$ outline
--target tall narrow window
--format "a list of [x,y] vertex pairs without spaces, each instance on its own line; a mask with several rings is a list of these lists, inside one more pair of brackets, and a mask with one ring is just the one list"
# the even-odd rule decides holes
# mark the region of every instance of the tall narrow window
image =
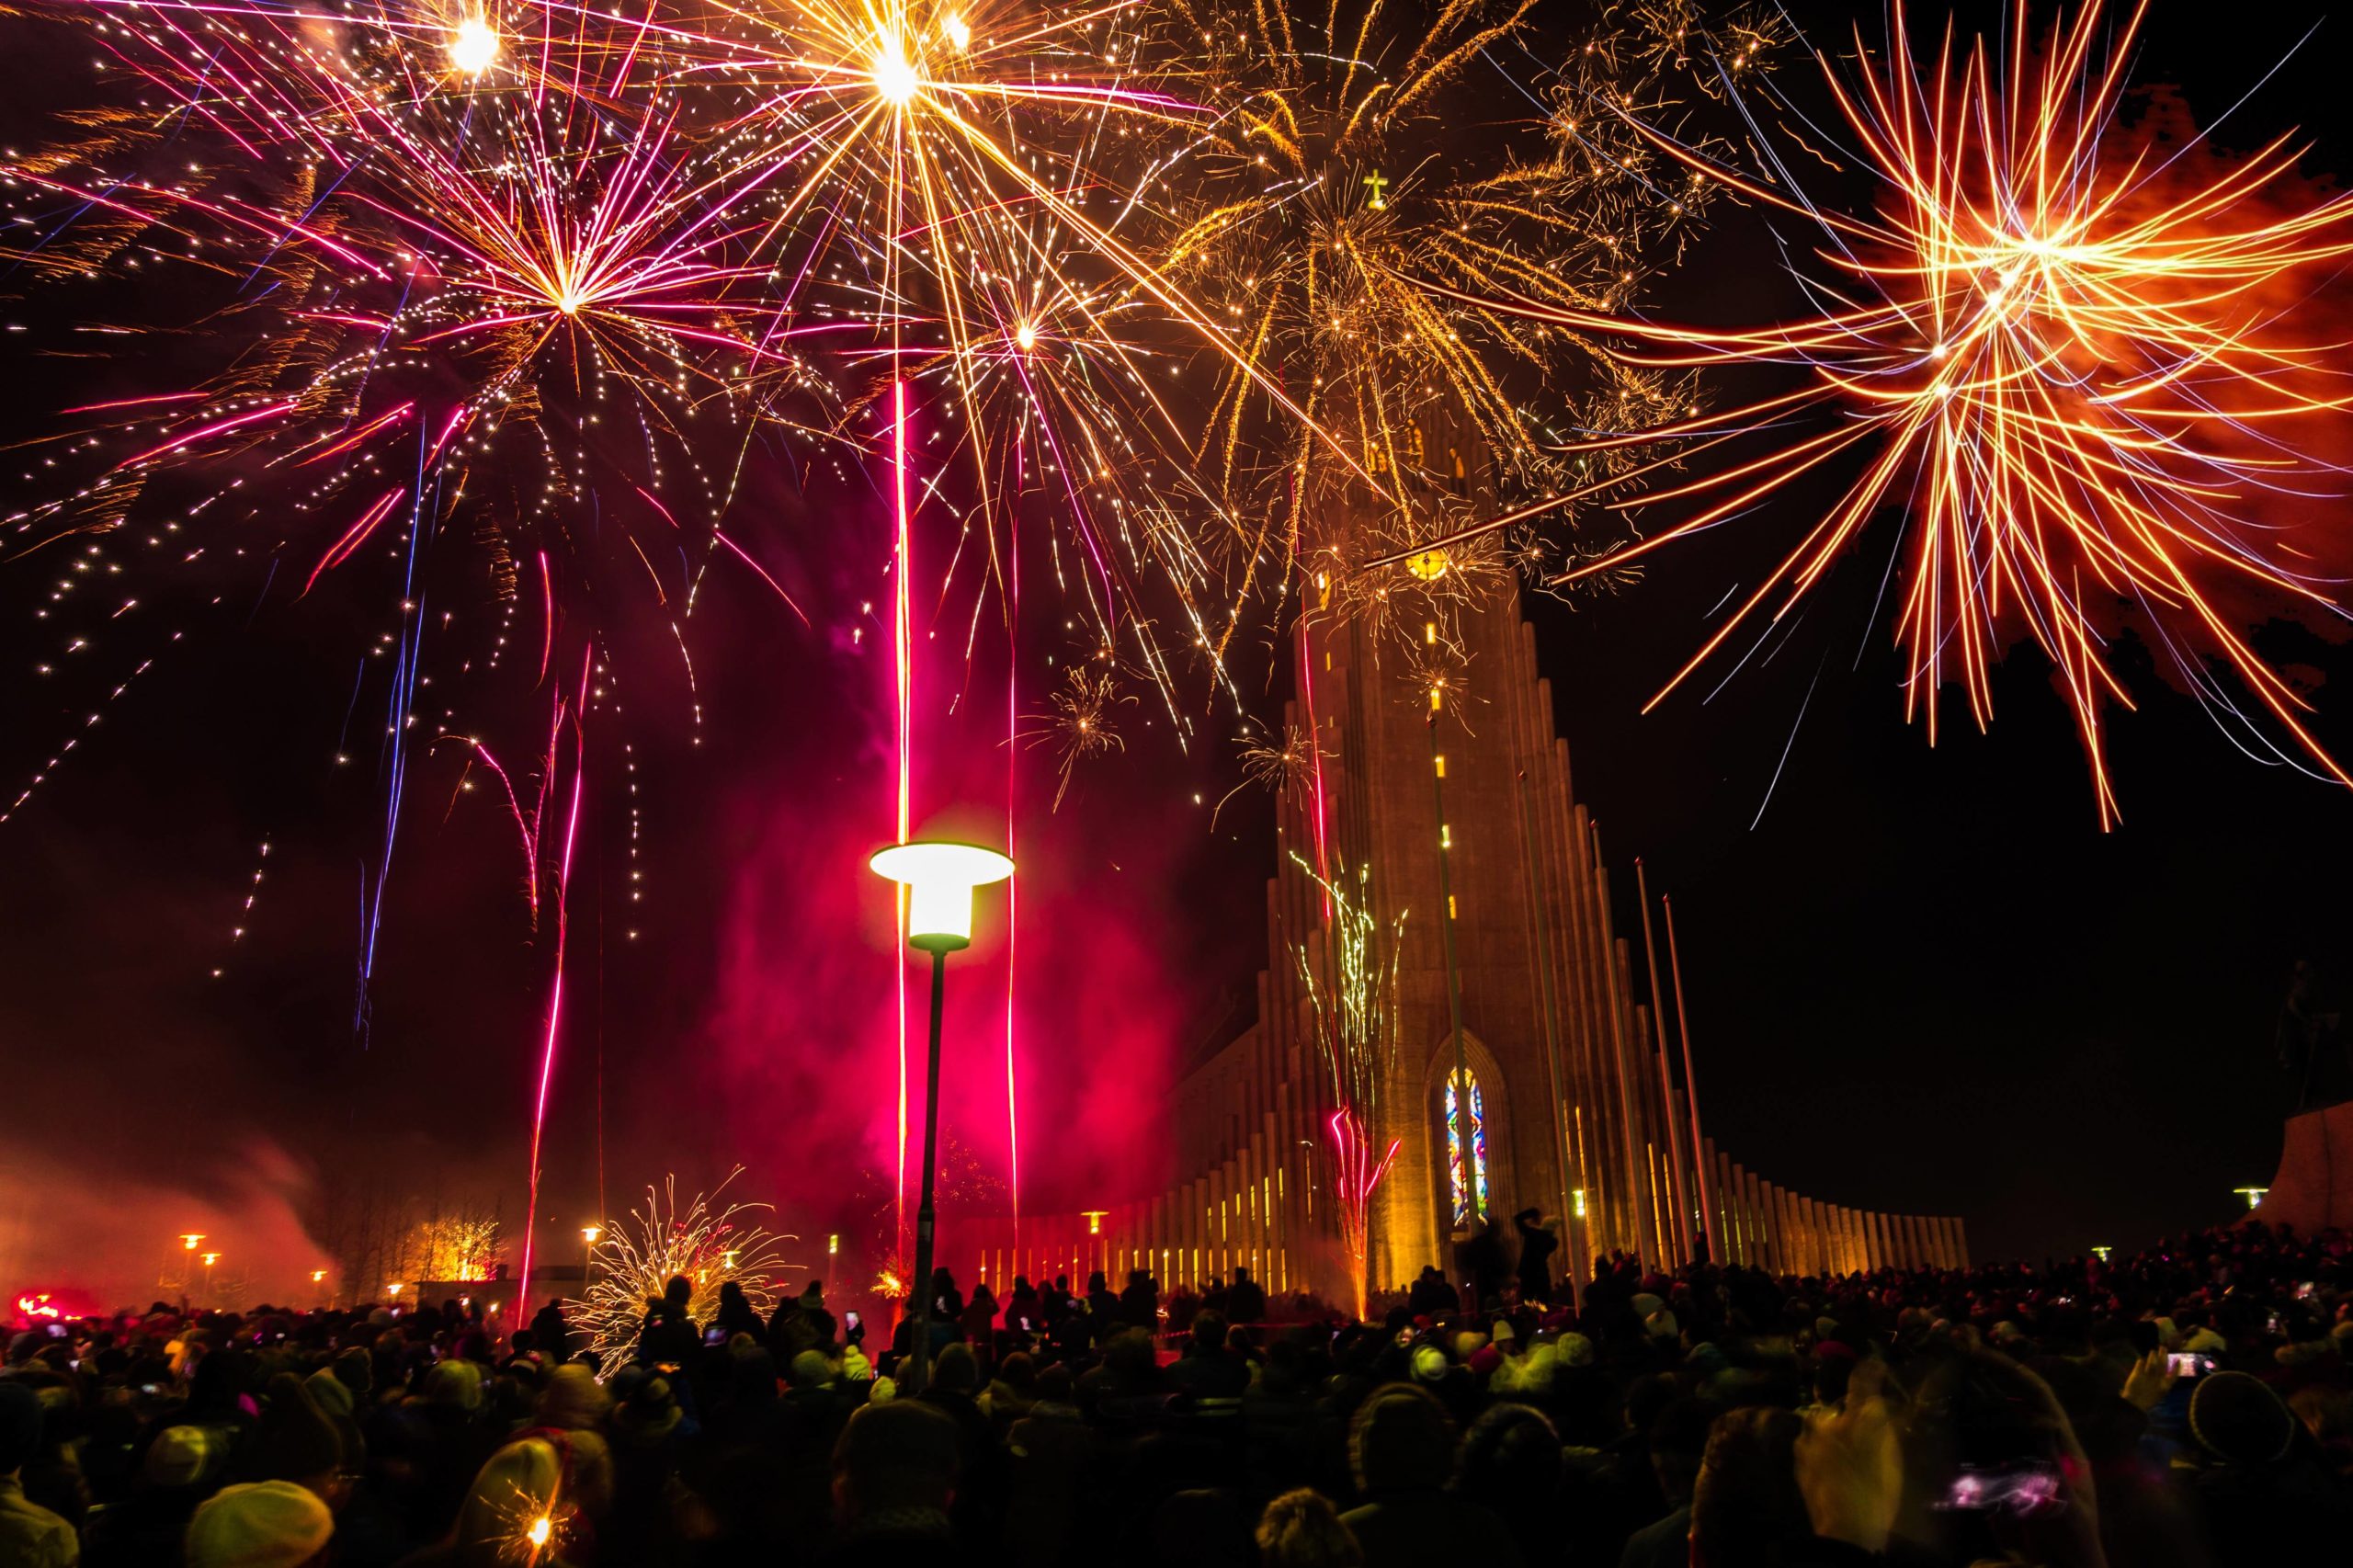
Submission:
[[1469,1225],[1474,1213],[1484,1214],[1488,1208],[1488,1167],[1482,1091],[1477,1079],[1465,1069],[1463,1074],[1468,1084],[1470,1106],[1467,1167],[1466,1171],[1465,1136],[1458,1108],[1456,1078],[1450,1072],[1444,1082],[1449,1176],[1454,1227],[1460,1229]]

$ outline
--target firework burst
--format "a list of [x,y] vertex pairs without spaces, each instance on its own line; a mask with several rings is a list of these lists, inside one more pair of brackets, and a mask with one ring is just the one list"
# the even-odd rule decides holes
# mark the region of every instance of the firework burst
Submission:
[[[1625,42],[1636,29],[1615,18],[1540,90],[1524,87],[1540,148],[1465,171],[1444,111],[1463,102],[1466,73],[1495,66],[1522,44],[1532,6],[1455,0],[1429,9],[1370,1],[1297,19],[1284,7],[1191,9],[1220,114],[1179,164],[1199,192],[1197,210],[1165,244],[1171,272],[1215,308],[1247,366],[1298,389],[1306,417],[1272,431],[1256,415],[1255,381],[1233,368],[1224,372],[1201,448],[1224,486],[1260,489],[1253,521],[1229,540],[1243,582],[1273,568],[1288,590],[1299,567],[1321,610],[1361,611],[1441,583],[1439,598],[1495,579],[1503,556],[1468,541],[1401,586],[1390,572],[1359,582],[1361,560],[1472,517],[1486,469],[1507,493],[1562,488],[1557,401],[1543,414],[1514,380],[1588,390],[1599,360],[1578,336],[1477,302],[1482,291],[1606,311],[1632,296],[1660,252],[1699,217],[1711,187],[1661,195],[1652,176],[1661,155],[1582,121],[1564,107],[1598,97],[1655,111],[1660,86]],[[1431,276],[1453,280],[1452,296],[1425,287]],[[1418,607],[1403,618],[1414,636],[1423,617]]]
[[722,1210],[714,1204],[743,1168],[739,1166],[709,1195],[699,1193],[682,1209],[676,1201],[674,1176],[658,1189],[647,1187],[642,1207],[632,1210],[625,1221],[608,1221],[590,1256],[591,1277],[585,1298],[567,1304],[574,1325],[584,1332],[607,1377],[626,1362],[640,1333],[650,1298],[661,1297],[669,1278],[683,1276],[694,1285],[688,1313],[699,1324],[709,1324],[716,1315],[722,1286],[731,1281],[740,1284],[754,1310],[765,1315],[775,1304],[781,1274],[798,1266],[789,1261],[784,1249],[796,1236],[772,1233],[751,1218],[772,1209],[762,1202],[731,1203]]
[[[1811,205],[1784,165],[1752,178],[1626,119],[1652,147],[1701,178],[1820,225],[1827,278],[1801,278],[1820,313],[1753,331],[1680,327],[1530,301],[1499,307],[1572,330],[1611,334],[1624,360],[1645,369],[1769,364],[1802,372],[1797,390],[1642,432],[1643,444],[1670,436],[1697,477],[1661,484],[1657,460],[1620,468],[1571,492],[1576,499],[1642,478],[1653,482],[1610,505],[1696,504],[1678,524],[1572,567],[1561,582],[1596,579],[1751,510],[1811,470],[1859,469],[1831,506],[1663,689],[1653,705],[1758,619],[1768,636],[1883,512],[1906,516],[1894,633],[1904,653],[1905,709],[1936,738],[1940,686],[1957,683],[1980,730],[1993,716],[1992,670],[2009,642],[2029,636],[2053,661],[2088,761],[2100,824],[2117,818],[2102,731],[2103,709],[2131,700],[2109,653],[2118,622],[2145,627],[2172,671],[2234,733],[2340,782],[2353,782],[2306,728],[2306,700],[2249,645],[2243,626],[2268,612],[2341,623],[2335,540],[2291,520],[2341,487],[2341,470],[2314,454],[2340,439],[2348,391],[2336,342],[2312,327],[2311,298],[2353,255],[2353,198],[2295,199],[2298,149],[2283,138],[2227,166],[2162,102],[2127,127],[2125,72],[2146,1],[2111,32],[2097,0],[2052,30],[2038,52],[2023,7],[2006,47],[1945,41],[1924,57],[1893,8],[1891,50],[1856,82],[1824,65],[1856,157],[1881,183],[1877,217],[1862,220]],[[1621,453],[1636,437],[1583,442],[1583,454]],[[1541,513],[1542,502],[1483,528]]]
[[1113,722],[1120,708],[1133,705],[1137,699],[1121,691],[1117,672],[1108,667],[1095,670],[1074,665],[1067,669],[1063,686],[1051,695],[1049,712],[1037,716],[1042,727],[1032,738],[1031,744],[1052,744],[1058,753],[1060,785],[1053,800],[1057,809],[1069,787],[1074,770],[1083,759],[1125,751],[1125,742]]

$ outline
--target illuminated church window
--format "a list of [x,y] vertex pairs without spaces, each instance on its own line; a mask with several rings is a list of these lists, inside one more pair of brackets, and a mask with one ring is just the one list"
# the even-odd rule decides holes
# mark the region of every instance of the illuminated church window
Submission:
[[1448,1167],[1454,1227],[1461,1228],[1470,1224],[1473,1210],[1483,1215],[1488,1209],[1488,1165],[1482,1091],[1477,1078],[1465,1070],[1470,1102],[1469,1173],[1466,1182],[1463,1131],[1458,1112],[1456,1079],[1450,1073],[1445,1082],[1445,1108],[1448,1150]]

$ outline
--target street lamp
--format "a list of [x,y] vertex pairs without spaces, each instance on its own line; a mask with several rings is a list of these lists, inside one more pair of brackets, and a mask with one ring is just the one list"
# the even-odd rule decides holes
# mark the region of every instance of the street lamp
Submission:
[[873,871],[905,887],[908,945],[931,954],[933,962],[929,1023],[924,1143],[913,1286],[916,1298],[915,1329],[906,1389],[919,1392],[926,1384],[930,1356],[929,1336],[934,1302],[932,1285],[935,1219],[934,1195],[946,955],[971,945],[973,889],[1005,880],[1015,871],[1012,859],[991,849],[960,843],[933,841],[898,844],[876,852],[869,861]]
[[584,1256],[582,1300],[586,1300],[593,1267],[593,1248],[604,1231],[600,1225],[590,1224],[582,1227],[581,1232],[584,1241]]
[[2234,1193],[2244,1198],[2250,1210],[2257,1208],[2269,1190],[2268,1187],[2252,1186],[2233,1188]]
[[216,1251],[201,1253],[201,1260],[204,1269],[204,1298],[208,1306],[212,1304],[211,1284],[213,1267],[222,1255]]

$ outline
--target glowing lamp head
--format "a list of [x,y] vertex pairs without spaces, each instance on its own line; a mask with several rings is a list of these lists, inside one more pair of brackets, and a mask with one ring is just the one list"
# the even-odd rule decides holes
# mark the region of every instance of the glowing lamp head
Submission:
[[310,1277],[313,1283],[316,1284],[324,1282],[325,1276],[325,1270],[313,1270]]
[[453,67],[464,75],[479,75],[489,70],[500,51],[500,38],[485,18],[471,17],[460,21],[451,35],[449,46],[449,57]]
[[903,40],[893,35],[884,40],[873,57],[870,73],[875,91],[887,102],[896,107],[904,107],[913,99],[921,85],[921,79],[914,64],[909,62]]
[[203,1238],[203,1233],[183,1233],[180,1238],[186,1250],[193,1252]]
[[206,1267],[210,1268],[215,1265],[222,1255],[217,1252],[207,1252],[201,1255],[201,1261]]
[[1445,550],[1435,548],[1408,556],[1404,563],[1408,574],[1419,581],[1433,582],[1442,578],[1450,568],[1450,558]]
[[877,873],[908,888],[908,939],[911,947],[937,953],[960,949],[971,944],[972,889],[1003,881],[1014,872],[1014,862],[1000,853],[976,846],[938,841],[894,845],[875,853],[869,864]]
[[598,1240],[602,1233],[602,1227],[594,1224],[582,1227],[583,1242],[592,1245]]

